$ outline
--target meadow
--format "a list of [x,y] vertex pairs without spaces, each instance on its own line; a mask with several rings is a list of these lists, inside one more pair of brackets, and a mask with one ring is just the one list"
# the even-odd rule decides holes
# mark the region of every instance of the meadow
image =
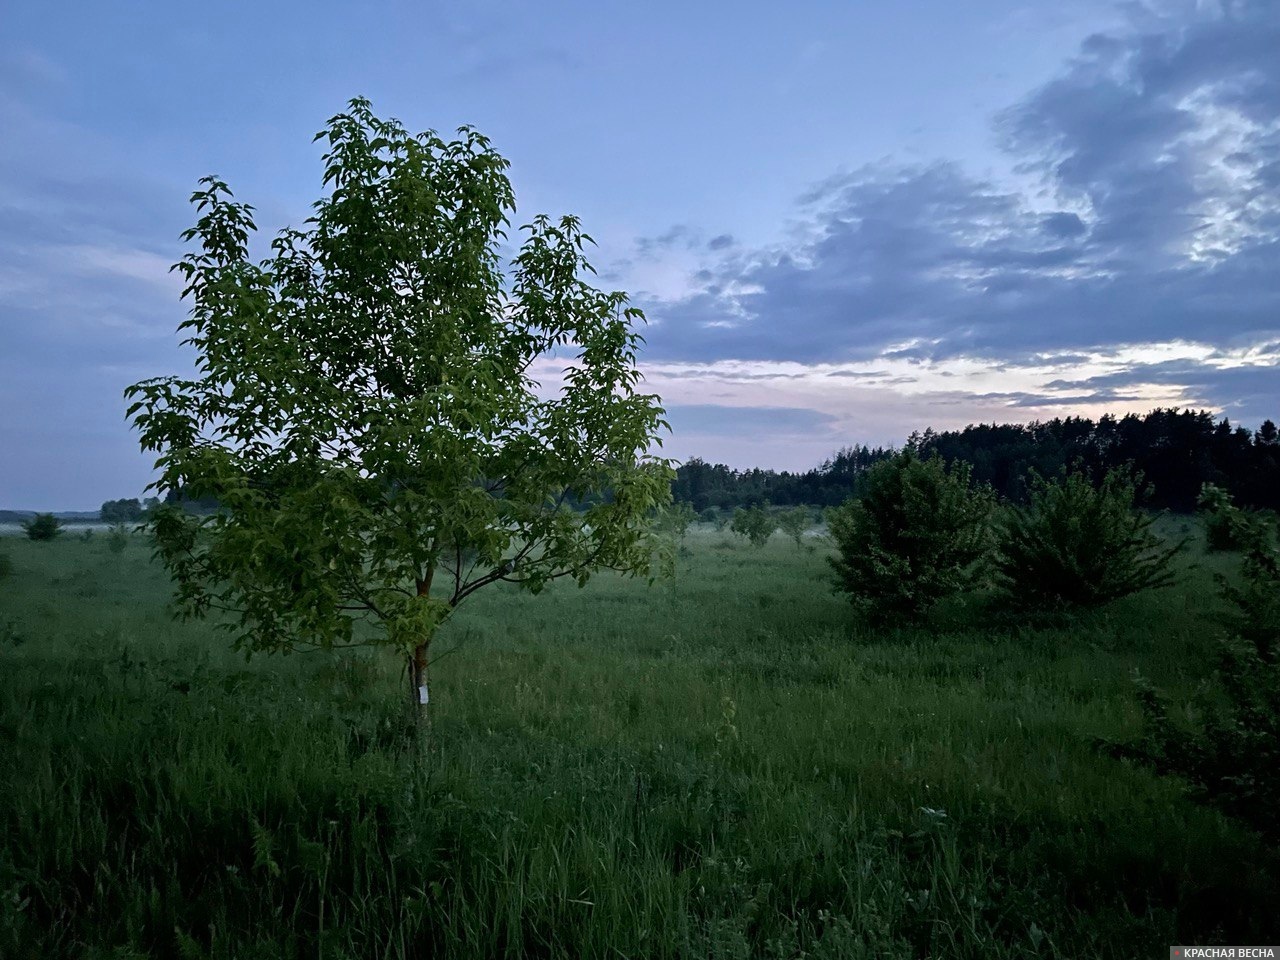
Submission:
[[479,592],[441,632],[432,673],[433,732],[424,751],[406,717],[403,667],[375,649],[243,659],[209,623],[172,620],[167,578],[139,536],[118,556],[100,538],[36,543],[5,536],[14,572],[0,584],[0,957],[491,958],[886,958],[1159,957],[1174,943],[1274,942],[1280,901],[1280,863],[1247,830],[1187,798],[1178,782],[1101,755],[1095,739],[1128,740],[1142,725],[1131,678],[1135,669],[1175,696],[1188,695],[1211,672],[1224,609],[1211,576],[1232,560],[1191,546],[1178,585],[1129,598],[1072,621],[1031,625],[998,617],[972,597],[943,608],[925,624],[875,630],[860,624],[830,585],[824,544],[802,548],[778,535],[762,550],[703,526],[687,536],[675,579],[654,585],[606,576],[532,596],[500,588]]

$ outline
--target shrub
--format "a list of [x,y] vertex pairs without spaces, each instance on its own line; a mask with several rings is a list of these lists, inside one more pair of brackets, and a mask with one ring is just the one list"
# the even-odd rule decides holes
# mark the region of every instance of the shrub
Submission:
[[1207,550],[1213,551],[1232,551],[1242,549],[1250,538],[1250,532],[1247,528],[1258,520],[1252,513],[1235,508],[1230,493],[1214,484],[1207,483],[1202,486],[1197,505],[1203,516]]
[[737,508],[734,512],[730,528],[733,533],[743,536],[754,546],[762,547],[767,543],[777,526],[775,519],[764,507]]
[[63,532],[61,522],[51,513],[36,514],[32,520],[22,522],[22,526],[29,539],[40,541],[52,540]]
[[1219,666],[1215,688],[1201,691],[1194,713],[1181,703],[1173,710],[1147,681],[1137,678],[1138,694],[1146,724],[1142,738],[1133,744],[1103,744],[1110,754],[1152,765],[1158,772],[1180,776],[1188,782],[1194,797],[1246,822],[1273,843],[1280,842],[1280,806],[1275,803],[1275,774],[1280,768],[1280,550],[1275,529],[1268,523],[1246,521],[1229,503],[1224,509],[1245,533],[1239,587],[1218,576],[1221,590],[1234,609],[1230,632],[1219,648]]
[[115,554],[121,554],[126,548],[129,541],[129,535],[124,523],[117,523],[111,528],[106,537],[107,545],[110,551]]
[[[1220,575],[1216,577],[1223,595],[1234,607],[1235,613],[1230,622],[1233,632],[1259,660],[1274,665],[1280,660],[1280,549],[1277,545],[1277,529],[1274,522],[1233,509],[1239,516],[1236,525],[1242,543],[1241,572],[1242,586],[1236,586]],[[1280,699],[1274,702],[1280,713]],[[1280,687],[1272,688],[1280,695]]]
[[798,547],[803,546],[803,537],[810,525],[811,515],[809,509],[803,506],[796,506],[789,510],[783,511],[778,518],[779,525],[784,533],[793,539]]
[[863,495],[827,512],[828,522],[838,553],[831,561],[837,576],[837,588],[849,593],[854,606],[875,617],[920,614],[938,600],[967,586],[972,580],[978,560],[985,554],[989,541],[988,523],[994,499],[989,489],[970,489],[971,467],[958,461],[949,468],[936,456],[923,460],[909,449],[870,468],[864,476]]
[[1051,481],[1032,471],[1030,482],[1030,504],[1010,509],[997,527],[994,573],[1006,603],[1021,609],[1054,609],[1098,606],[1138,591],[1168,584],[1175,578],[1169,562],[1185,545],[1185,540],[1169,546],[1149,529],[1155,519],[1134,509],[1139,490],[1139,478],[1124,470],[1110,470],[1096,487],[1087,472],[1072,470]]
[[0,579],[9,576],[12,572],[13,567],[11,557],[6,553],[0,553]]

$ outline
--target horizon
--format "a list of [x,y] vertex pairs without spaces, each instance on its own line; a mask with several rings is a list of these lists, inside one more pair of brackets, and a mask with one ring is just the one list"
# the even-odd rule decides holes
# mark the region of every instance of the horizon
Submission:
[[[894,453],[904,448],[917,433],[924,434],[929,428],[914,432],[898,444],[870,444],[855,440],[838,446],[819,462],[796,468],[780,468],[735,464],[694,455],[678,462],[677,467],[697,460],[713,468],[725,467],[737,475],[744,475],[758,469],[766,474],[800,476],[821,473],[841,453],[862,448],[872,451],[886,450]],[[25,506],[13,506],[0,503],[0,513],[26,514],[51,513],[63,517],[73,516],[87,518],[98,513],[100,508],[86,507],[43,507],[38,509]],[[1024,428],[1054,422],[1054,418],[1044,421],[969,423],[953,432],[960,433],[980,427],[1003,428]],[[1216,425],[1229,420],[1229,417],[1206,410],[1172,408],[1154,408],[1147,414],[1152,414],[1164,409],[1168,412],[1212,416]],[[1255,438],[1263,424],[1275,425],[1274,418],[1267,418],[1256,427],[1238,422],[1231,423],[1233,430],[1244,429]],[[141,502],[158,496],[154,490],[144,490],[135,496],[107,497],[102,502],[119,499],[136,499]],[[0,526],[13,525],[8,521],[0,521]],[[1125,414],[1140,417],[1144,414]],[[949,431],[935,431],[940,435]]]
[[596,242],[597,287],[627,290],[649,318],[640,366],[673,422],[663,456],[802,473],[847,445],[900,446],[912,431],[1195,408],[1255,430],[1280,408],[1280,57],[1280,8],[1265,2],[1080,3],[1067,12],[1000,0],[958,8],[929,0],[889,8],[853,11],[812,3],[783,12],[765,4],[735,5],[735,16],[662,4],[621,13],[575,4],[543,12],[499,2],[425,9],[393,4],[375,17],[327,2],[301,22],[290,5],[262,13],[237,5],[216,25],[175,14],[158,20],[144,4],[14,12],[0,48],[0,114],[11,134],[0,146],[0,448],[0,509],[88,512],[104,500],[143,495],[152,467],[124,417],[126,384],[190,368],[175,329],[187,314],[168,266],[185,252],[177,236],[193,219],[186,200],[200,176],[216,171],[259,214],[259,242],[304,219],[320,188],[319,149],[310,136],[357,94],[414,130],[474,124],[510,162],[521,224],[537,213],[576,213]]

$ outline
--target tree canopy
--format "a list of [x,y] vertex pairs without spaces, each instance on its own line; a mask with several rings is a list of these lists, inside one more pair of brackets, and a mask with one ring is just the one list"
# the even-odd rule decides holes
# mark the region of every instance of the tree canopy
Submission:
[[[249,258],[254,208],[234,200],[227,183],[209,176],[192,196],[199,220],[183,237],[197,247],[177,264],[192,313],[179,327],[198,356],[197,376],[146,379],[125,391],[143,448],[157,453],[158,492],[220,505],[208,516],[163,506],[150,519],[161,556],[176,580],[179,601],[188,615],[223,609],[239,646],[250,651],[362,642],[355,625],[369,620],[380,628],[373,641],[390,644],[408,657],[416,695],[424,702],[427,650],[436,629],[462,600],[501,580],[536,592],[552,580],[569,576],[582,585],[597,568],[649,572],[657,542],[647,517],[670,500],[671,466],[651,452],[666,424],[658,396],[642,392],[636,361],[642,315],[621,292],[603,293],[587,283],[586,236],[575,217],[533,217],[506,271],[498,255],[515,203],[505,161],[481,134],[465,126],[451,142],[374,116],[369,102],[356,98],[316,136],[325,144],[323,183],[329,188],[302,229],[282,229],[261,263]],[[564,508],[570,497],[591,502],[580,515]],[[534,374],[559,381],[544,387]]]

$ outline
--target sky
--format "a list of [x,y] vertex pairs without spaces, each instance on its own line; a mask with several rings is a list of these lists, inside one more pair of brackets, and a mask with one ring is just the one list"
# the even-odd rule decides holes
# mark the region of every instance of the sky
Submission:
[[666,456],[803,471],[850,443],[899,444],[914,430],[1181,406],[1210,410],[1250,427],[1280,414],[1280,10],[1275,0],[1031,3],[1009,0],[861,2],[517,2],[223,3],[211,6],[70,2],[4,4],[0,19],[0,509],[95,509],[103,500],[141,495],[153,471],[125,417],[124,386],[190,368],[175,328],[187,315],[171,265],[186,252],[178,235],[195,221],[187,200],[201,176],[216,173],[255,208],[263,236],[304,220],[322,191],[318,130],[355,95],[415,130],[476,126],[510,162],[519,224],[539,213],[577,215],[599,246],[590,253],[602,287],[627,291],[648,317],[641,367],[672,421]]

